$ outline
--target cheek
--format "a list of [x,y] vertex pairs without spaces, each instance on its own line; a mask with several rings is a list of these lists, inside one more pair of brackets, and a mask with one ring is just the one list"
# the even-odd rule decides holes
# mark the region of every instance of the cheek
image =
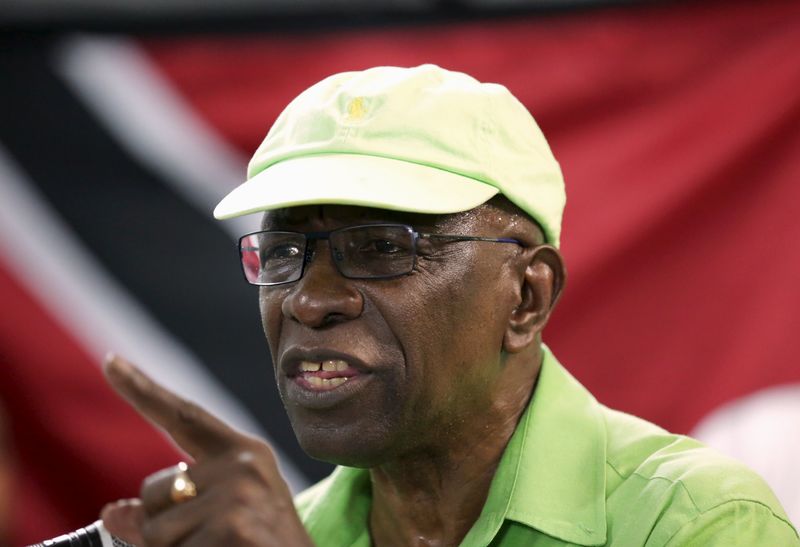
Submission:
[[499,352],[502,340],[503,328],[498,303],[502,278],[500,264],[478,262],[474,255],[469,255],[460,261],[451,261],[445,271],[428,282],[420,292],[424,292],[428,304],[420,314],[425,317],[424,331],[431,335],[430,343],[435,345],[446,355],[445,362],[453,366],[476,360],[480,361],[487,356]]
[[282,322],[282,316],[281,305],[283,298],[279,290],[262,287],[259,292],[259,306],[263,330],[268,344],[273,362],[276,362]]
[[[423,269],[406,279],[403,285],[397,287],[397,294],[375,304],[382,307],[405,353],[411,403],[415,416],[426,414],[432,419],[451,408],[466,403],[466,399],[486,391],[493,374],[500,371],[492,365],[498,362],[504,333],[502,315],[493,302],[493,290],[498,287],[498,265],[478,264],[472,257],[462,260],[451,260],[437,268]],[[386,301],[402,303],[399,307],[385,306]]]

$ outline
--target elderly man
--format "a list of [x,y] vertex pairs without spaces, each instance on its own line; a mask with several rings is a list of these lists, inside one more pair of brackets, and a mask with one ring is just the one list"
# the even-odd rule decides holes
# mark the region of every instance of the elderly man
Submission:
[[264,211],[262,231],[242,237],[239,249],[247,281],[260,287],[260,310],[279,389],[300,444],[311,456],[340,465],[331,476],[292,500],[268,446],[227,427],[200,408],[162,389],[120,358],[109,358],[106,369],[111,384],[141,412],[163,428],[194,458],[194,463],[161,471],[144,480],[140,499],[112,503],[102,513],[108,528],[119,537],[149,545],[513,545],[661,546],[666,545],[799,545],[797,534],[767,486],[750,471],[687,438],[670,434],[642,420],[603,407],[561,367],[540,337],[565,284],[565,268],[558,250],[564,189],[560,170],[533,118],[504,87],[427,65],[409,69],[385,67],[331,76],[302,93],[283,111],[251,162],[248,181],[225,198],[214,213],[219,219]]

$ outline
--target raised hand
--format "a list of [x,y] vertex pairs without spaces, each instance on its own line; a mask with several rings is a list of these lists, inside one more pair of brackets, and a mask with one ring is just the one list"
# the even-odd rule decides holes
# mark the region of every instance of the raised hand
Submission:
[[197,496],[176,504],[172,491],[173,483],[179,471],[177,466],[156,472],[143,481],[139,499],[123,500],[106,506],[101,513],[104,523],[111,534],[139,546],[156,547],[171,545],[200,546],[296,546],[313,545],[295,511],[289,489],[279,472],[273,451],[264,441],[233,429],[198,405],[182,398],[158,384],[119,356],[109,356],[104,364],[104,371],[111,386],[143,416],[166,431],[177,444],[194,459],[187,472],[197,491]]

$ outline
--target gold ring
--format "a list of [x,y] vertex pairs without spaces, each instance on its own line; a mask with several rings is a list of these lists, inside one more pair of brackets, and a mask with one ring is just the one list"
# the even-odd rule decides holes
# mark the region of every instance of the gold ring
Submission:
[[177,472],[172,482],[170,496],[174,503],[181,503],[191,499],[197,496],[197,490],[196,485],[188,475],[188,465],[184,462],[179,462],[177,466]]

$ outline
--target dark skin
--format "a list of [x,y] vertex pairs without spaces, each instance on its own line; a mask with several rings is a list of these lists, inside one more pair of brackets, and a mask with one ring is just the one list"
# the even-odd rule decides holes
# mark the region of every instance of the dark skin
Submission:
[[[259,299],[263,325],[272,355],[278,387],[300,443],[311,456],[331,462],[370,469],[373,496],[369,527],[374,545],[457,545],[480,514],[499,460],[533,391],[541,361],[540,336],[566,279],[559,251],[545,244],[537,225],[500,198],[465,213],[436,216],[345,206],[296,207],[265,214],[264,228],[303,231],[325,231],[356,224],[402,222],[424,232],[517,238],[525,247],[505,243],[421,241],[417,266],[412,274],[388,280],[347,280],[336,271],[326,241],[320,241],[302,280],[287,285],[261,288]],[[140,502],[124,502],[107,509],[103,516],[112,533],[151,545],[192,544],[219,544],[221,536],[238,545],[302,545],[308,541],[268,447],[259,441],[239,434],[197,409],[188,428],[180,410],[185,403],[149,381],[140,380],[116,360],[107,367],[111,383],[144,414],[163,427],[197,460],[190,470],[201,496],[178,506],[169,503],[170,472],[147,478]],[[344,385],[321,395],[297,382],[298,361],[337,359],[353,364],[357,371]],[[154,412],[141,399],[157,399],[164,408]],[[231,495],[244,502],[229,512]]]

